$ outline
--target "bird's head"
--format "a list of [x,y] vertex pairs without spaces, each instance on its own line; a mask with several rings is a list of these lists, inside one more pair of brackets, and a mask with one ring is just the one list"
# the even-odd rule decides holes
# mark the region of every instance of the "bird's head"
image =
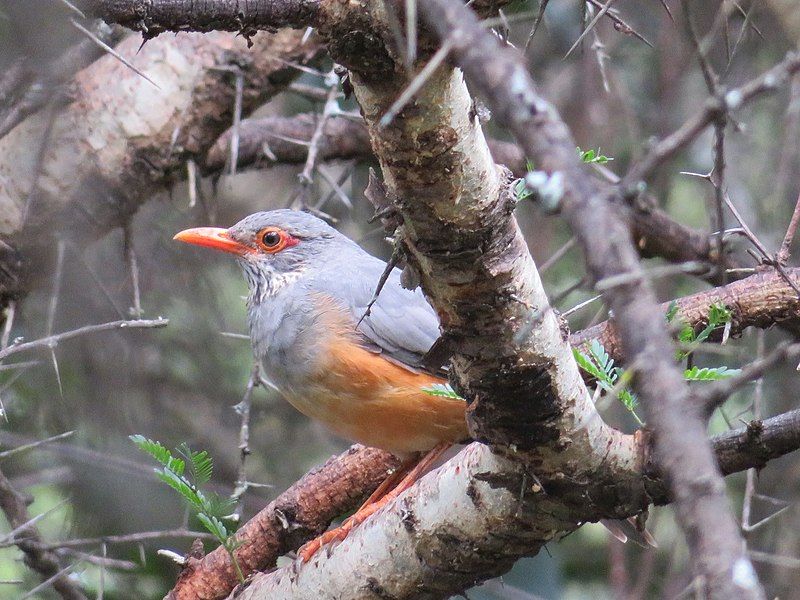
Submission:
[[250,286],[251,298],[256,301],[262,301],[297,279],[308,269],[325,264],[324,255],[342,245],[349,246],[348,240],[320,219],[307,213],[284,209],[255,213],[245,218],[230,228],[203,227],[184,230],[173,236],[176,240],[233,254],[238,258]]

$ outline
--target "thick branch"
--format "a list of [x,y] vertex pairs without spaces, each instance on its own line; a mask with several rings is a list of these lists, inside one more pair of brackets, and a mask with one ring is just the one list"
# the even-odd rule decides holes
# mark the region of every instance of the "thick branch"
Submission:
[[[764,271],[725,286],[710,289],[676,300],[680,318],[696,330],[702,329],[707,323],[709,307],[714,304],[722,304],[732,312],[730,335],[736,336],[748,327],[766,328],[790,319],[800,319],[800,298],[783,276],[772,269],[766,267]],[[614,318],[573,334],[570,339],[572,346],[586,348],[591,340],[599,340],[615,361],[623,360],[622,343]],[[800,268],[786,269],[788,277],[800,285]],[[672,302],[661,304],[655,315],[665,315]]]
[[[322,466],[310,472],[283,493],[255,516],[237,532],[236,537],[242,544],[235,552],[239,564],[245,575],[272,567],[279,556],[297,548],[304,542],[323,532],[334,518],[354,508],[399,464],[399,460],[386,452],[372,448],[354,446],[346,452],[329,460]],[[170,600],[214,600],[226,597],[238,583],[237,575],[227,552],[220,547],[201,559],[190,558],[173,589],[166,598]]]
[[[239,128],[239,167],[248,166],[260,160],[301,165],[306,159],[308,145],[314,132],[319,114],[302,114],[290,117],[273,116],[242,121]],[[322,136],[318,143],[318,160],[345,159],[368,159],[373,157],[366,126],[363,122],[340,116],[331,116],[326,121]],[[228,129],[210,148],[205,160],[205,168],[211,172],[223,168],[227,160],[232,130]]]
[[756,420],[749,423],[746,427],[715,436],[712,441],[722,472],[726,475],[751,468],[762,469],[770,461],[800,448],[800,410],[795,410],[762,421]]
[[[76,75],[72,104],[50,116],[50,110],[31,116],[0,140],[0,233],[25,254],[31,244],[41,243],[51,247],[55,222],[65,235],[80,236],[81,245],[123,223],[141,203],[169,184],[190,157],[199,163],[213,142],[232,121],[235,71],[241,71],[243,78],[243,111],[251,110],[288,84],[300,72],[287,65],[286,61],[307,62],[321,52],[315,37],[303,43],[303,32],[285,31],[255,36],[253,50],[229,33],[189,34],[150,41],[137,53],[139,41],[131,37],[116,48],[161,87],[157,88],[111,56],[107,55]],[[13,281],[6,282],[0,265],[0,294],[5,286],[14,289]],[[27,251],[28,260],[36,253]]]
[[[333,598],[370,599],[389,596],[393,598],[443,598],[509,566],[517,557],[533,553],[540,547],[531,528],[537,503],[548,504],[546,495],[520,471],[511,477],[505,464],[480,464],[486,457],[480,445],[472,444],[454,460],[420,482],[415,488],[351,533],[346,540],[332,550],[333,560],[320,559],[297,570],[283,570],[268,574],[257,574],[243,589],[232,596],[240,600],[311,598],[322,600]],[[800,411],[793,411],[714,437],[711,441],[721,470],[726,474],[762,467],[769,461],[800,448]],[[642,474],[654,503],[667,504],[670,498],[653,455],[649,455]],[[521,534],[489,552],[475,541],[491,535],[492,527],[506,527],[506,521],[512,521]],[[480,552],[482,560],[476,570],[466,554]],[[410,535],[415,538],[411,556],[406,556],[409,547],[400,542]],[[403,569],[407,564],[424,564],[423,569]],[[529,536],[529,547],[517,541],[523,536]],[[599,520],[602,514],[586,515],[588,521]],[[366,573],[390,574],[381,580]],[[476,475],[471,479],[458,477],[469,471]],[[396,580],[406,581],[407,585],[400,587]],[[388,578],[393,587],[383,583]]]
[[[609,194],[589,177],[576,157],[574,141],[553,108],[539,96],[520,56],[512,49],[501,47],[496,37],[481,27],[474,15],[456,0],[430,0],[421,7],[424,17],[442,40],[451,40],[454,58],[475,88],[484,94],[495,115],[509,128],[526,152],[543,171],[539,175],[540,194],[552,203],[561,203],[562,213],[582,244],[589,271],[595,280],[626,274],[631,282],[611,288],[606,295],[616,316],[623,341],[623,353],[630,363],[638,360],[647,367],[638,371],[635,384],[656,433],[657,449],[676,501],[676,513],[685,532],[696,570],[701,577],[707,594],[713,598],[764,598],[749,559],[743,554],[741,534],[727,504],[723,480],[704,434],[704,423],[690,405],[688,388],[672,359],[673,349],[663,321],[655,316],[660,312],[653,293],[639,264],[637,254],[621,214],[609,200]],[[746,568],[749,578],[733,577]]]
[[128,0],[80,0],[75,2],[86,14],[101,18],[108,23],[116,23],[133,30],[140,31],[147,37],[153,37],[165,31],[181,32],[190,31],[202,32],[219,31],[234,31],[250,35],[259,30],[273,30],[283,27],[301,28],[308,26],[314,26],[320,4],[319,0],[250,0],[244,3],[238,0],[216,0],[212,2],[196,2],[192,0],[150,0],[146,2],[135,2]]

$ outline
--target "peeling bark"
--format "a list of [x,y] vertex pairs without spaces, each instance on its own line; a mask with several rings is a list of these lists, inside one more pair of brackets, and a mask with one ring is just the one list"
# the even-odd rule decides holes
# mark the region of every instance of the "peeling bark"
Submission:
[[764,593],[749,559],[743,552],[743,541],[725,495],[725,485],[706,438],[704,422],[690,404],[689,389],[672,357],[673,349],[664,322],[659,319],[654,294],[641,266],[626,223],[610,199],[616,196],[595,183],[575,155],[575,142],[553,107],[539,96],[522,58],[513,48],[501,47],[496,37],[481,27],[474,15],[456,0],[430,0],[420,7],[422,14],[442,42],[451,40],[455,62],[463,68],[474,88],[484,95],[495,116],[506,125],[540,170],[540,195],[549,205],[558,205],[582,246],[589,273],[596,282],[615,276],[627,276],[627,282],[607,289],[606,300],[617,316],[626,360],[641,362],[634,381],[649,421],[656,432],[656,446],[676,502],[676,514],[687,539],[695,572],[702,580],[703,589],[710,598],[764,598]]
[[54,224],[66,235],[78,235],[85,241],[121,224],[141,203],[166,185],[189,157],[199,160],[232,119],[233,90],[231,69],[241,69],[244,75],[243,107],[249,111],[288,84],[297,72],[279,59],[306,62],[319,52],[319,44],[313,40],[303,45],[301,32],[284,31],[256,37],[254,50],[230,34],[182,34],[175,38],[153,40],[137,53],[139,41],[131,37],[120,44],[117,50],[158,84],[159,89],[108,55],[76,75],[73,103],[51,117],[47,111],[33,115],[0,140],[0,233],[24,250],[24,245],[36,241],[38,231],[46,231],[49,241]]

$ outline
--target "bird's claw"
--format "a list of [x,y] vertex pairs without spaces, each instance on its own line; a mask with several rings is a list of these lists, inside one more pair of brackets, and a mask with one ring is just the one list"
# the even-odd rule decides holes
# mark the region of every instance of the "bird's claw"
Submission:
[[298,557],[301,564],[309,562],[312,557],[325,546],[334,542],[342,542],[357,524],[356,520],[350,517],[341,526],[325,532],[323,534],[307,543],[298,550]]

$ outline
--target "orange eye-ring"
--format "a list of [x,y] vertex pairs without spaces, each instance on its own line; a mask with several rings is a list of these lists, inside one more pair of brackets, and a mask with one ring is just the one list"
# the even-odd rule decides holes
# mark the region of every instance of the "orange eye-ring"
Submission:
[[271,254],[277,253],[288,246],[292,246],[297,244],[298,240],[279,228],[275,227],[268,227],[261,230],[256,234],[255,239],[258,246],[264,251]]

